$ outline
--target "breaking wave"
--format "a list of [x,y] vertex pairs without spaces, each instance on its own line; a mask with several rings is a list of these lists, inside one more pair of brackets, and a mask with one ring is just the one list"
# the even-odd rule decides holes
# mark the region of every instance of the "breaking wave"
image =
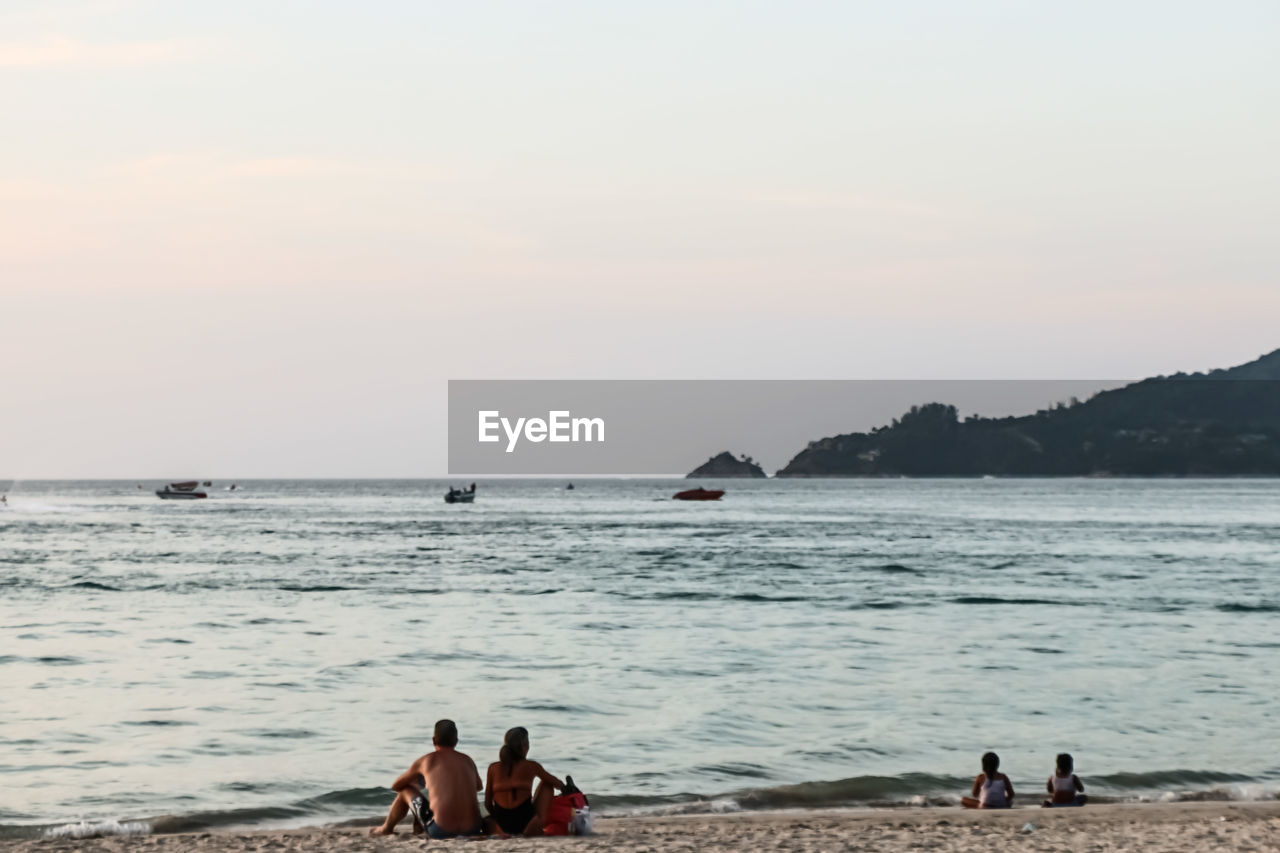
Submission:
[[[666,795],[590,795],[591,804],[602,816],[688,814],[859,807],[954,807],[971,782],[971,777],[910,773],[896,776],[857,776],[844,779],[747,788],[707,795],[690,793]],[[183,833],[266,825],[376,824],[393,795],[384,788],[355,788],[333,791],[280,806],[219,810],[137,819],[102,819],[50,825],[0,825],[0,838],[81,838]],[[1272,801],[1280,798],[1280,777],[1263,779],[1235,773],[1195,770],[1173,770],[1148,772],[1122,772],[1085,778],[1094,802]]]

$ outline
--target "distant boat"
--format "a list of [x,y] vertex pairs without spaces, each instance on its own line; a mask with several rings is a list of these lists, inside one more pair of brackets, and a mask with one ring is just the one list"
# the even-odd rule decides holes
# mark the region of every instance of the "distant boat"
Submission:
[[187,481],[179,483],[172,483],[157,491],[156,495],[162,499],[171,500],[184,500],[203,499],[208,497],[206,492],[196,491],[196,487],[200,484],[196,481]]
[[676,500],[695,501],[713,501],[718,500],[726,493],[722,490],[709,490],[699,487],[692,489],[683,491],[676,493],[672,498]]
[[450,487],[449,491],[445,494],[444,499],[447,504],[461,503],[473,503],[475,498],[476,484],[472,483],[468,489],[463,490]]
[[570,482],[566,485],[566,490],[574,490],[575,488],[574,484]]

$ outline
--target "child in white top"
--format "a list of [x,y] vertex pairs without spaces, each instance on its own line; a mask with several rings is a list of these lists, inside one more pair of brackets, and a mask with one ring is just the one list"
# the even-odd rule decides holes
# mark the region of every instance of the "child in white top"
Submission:
[[1013,787],[1008,777],[999,771],[999,756],[993,752],[987,752],[982,757],[983,773],[976,777],[969,797],[963,797],[961,801],[963,807],[977,809],[1011,808],[1014,795]]
[[1041,804],[1045,807],[1060,807],[1083,806],[1088,799],[1084,794],[1084,785],[1074,773],[1074,765],[1072,755],[1065,753],[1057,755],[1055,774],[1048,779],[1046,788],[1051,797]]

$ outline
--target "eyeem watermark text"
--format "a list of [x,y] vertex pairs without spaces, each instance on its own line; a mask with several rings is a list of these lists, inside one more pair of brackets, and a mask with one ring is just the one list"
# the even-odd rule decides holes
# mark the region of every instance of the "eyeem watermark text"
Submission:
[[514,422],[502,416],[498,410],[483,410],[478,412],[478,441],[490,443],[500,441],[499,429],[505,434],[507,442],[506,452],[511,454],[522,437],[529,442],[538,443],[543,441],[558,442],[604,442],[604,420],[600,418],[574,418],[569,411],[549,411],[547,419],[518,417]]

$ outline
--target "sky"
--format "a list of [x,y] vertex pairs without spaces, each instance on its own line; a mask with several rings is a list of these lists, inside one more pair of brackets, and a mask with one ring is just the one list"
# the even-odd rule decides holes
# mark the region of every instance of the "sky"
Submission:
[[1274,232],[1280,213],[1280,4],[1265,2],[699,2],[569,2],[4,0],[0,19],[0,478],[431,476],[446,472],[446,380],[486,378],[1118,379],[1233,365],[1280,347],[1280,259]]

